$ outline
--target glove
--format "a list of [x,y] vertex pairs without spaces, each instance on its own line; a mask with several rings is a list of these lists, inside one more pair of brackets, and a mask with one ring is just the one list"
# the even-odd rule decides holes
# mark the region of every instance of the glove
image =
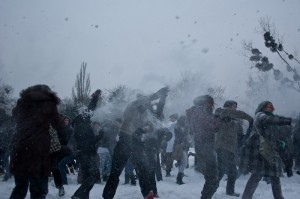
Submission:
[[99,89],[98,89],[91,95],[95,96],[99,96],[101,94],[101,90]]

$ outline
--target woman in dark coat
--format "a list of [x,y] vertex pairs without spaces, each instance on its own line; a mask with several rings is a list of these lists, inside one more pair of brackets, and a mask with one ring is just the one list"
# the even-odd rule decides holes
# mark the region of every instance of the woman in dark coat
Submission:
[[[275,136],[278,130],[278,126],[287,125],[291,125],[291,118],[282,117],[273,114],[274,108],[272,103],[268,101],[262,101],[258,106],[255,112],[254,127],[251,138],[251,143],[254,143],[250,147],[252,151],[251,160],[248,161],[251,163],[250,168],[251,175],[246,185],[242,198],[245,199],[251,199],[257,187],[260,180],[265,176],[270,177],[271,181],[273,195],[275,199],[283,199],[282,191],[281,188],[280,177],[282,173],[282,169],[281,160],[278,151],[278,147]],[[263,138],[269,142],[275,154],[273,158],[273,162],[270,162],[266,159],[258,152],[260,147],[259,136],[263,136]]]
[[10,158],[11,156],[10,168],[11,172],[14,176],[15,180],[15,186],[9,199],[21,198],[25,198],[29,187],[31,195],[31,199],[39,199],[46,198],[48,191],[48,178],[50,170],[50,140],[49,129],[50,125],[57,130],[61,130],[64,126],[63,121],[58,113],[57,106],[60,100],[56,95],[47,85],[35,85],[21,91],[16,107],[13,109],[12,114],[16,122],[16,129],[12,139]]

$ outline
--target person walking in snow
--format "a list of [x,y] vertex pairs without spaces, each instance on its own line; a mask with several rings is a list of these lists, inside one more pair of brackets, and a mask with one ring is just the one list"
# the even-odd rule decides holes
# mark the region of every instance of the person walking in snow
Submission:
[[60,100],[54,92],[46,85],[36,85],[26,88],[20,92],[20,97],[17,102],[16,106],[12,111],[12,115],[16,122],[16,128],[11,142],[10,163],[10,170],[14,177],[15,181],[15,186],[11,194],[10,199],[25,199],[29,187],[30,193],[30,197],[33,199],[45,199],[48,192],[48,178],[50,171],[50,137],[49,133],[50,125],[56,130],[58,131],[63,129],[64,125],[63,121],[58,112],[57,105],[59,104]]
[[177,121],[175,125],[174,132],[175,137],[172,155],[173,159],[177,161],[178,168],[178,172],[176,180],[176,183],[180,185],[185,184],[182,180],[184,176],[184,171],[188,164],[188,150],[189,146],[188,139],[188,133],[186,127],[186,117],[184,116],[180,116]]
[[[282,175],[282,165],[280,157],[278,153],[279,149],[278,143],[276,141],[275,134],[278,133],[279,126],[286,125],[291,125],[292,119],[290,118],[274,115],[273,112],[275,109],[271,101],[262,101],[258,106],[255,112],[254,122],[254,126],[253,131],[250,138],[252,145],[249,146],[249,151],[253,151],[252,152],[249,157],[244,157],[244,161],[244,165],[248,167],[251,173],[251,175],[247,183],[243,193],[242,199],[252,199],[254,193],[257,187],[259,182],[262,178],[264,176],[270,177],[273,195],[274,199],[283,199],[280,180],[280,176]],[[263,140],[268,143],[271,151],[268,151],[269,156],[263,156],[261,150],[267,150],[267,147],[263,148],[262,141]],[[245,164],[247,158],[249,165]]]
[[76,160],[80,164],[80,168],[82,177],[82,181],[81,185],[75,192],[71,198],[74,199],[88,199],[90,191],[93,187],[95,183],[99,180],[100,176],[99,165],[99,158],[97,152],[97,142],[101,139],[103,135],[101,129],[98,133],[94,133],[92,126],[90,116],[91,118],[91,111],[95,110],[97,104],[97,100],[100,94],[99,90],[92,94],[92,98],[87,110],[86,109],[82,110],[80,114],[73,120],[74,126],[74,138],[76,142]]
[[[165,94],[169,88],[165,87],[155,93],[149,96],[142,96],[137,99],[129,104],[125,109],[123,116],[122,123],[119,134],[119,140],[115,148],[114,153],[112,160],[112,169],[109,177],[103,191],[102,195],[104,199],[112,199],[116,192],[119,182],[119,178],[126,164],[132,153],[132,149],[133,143],[132,139],[133,133],[144,126],[147,120],[148,110],[153,100],[157,99],[161,96],[165,96]],[[145,198],[152,191],[150,186],[143,186],[140,184],[142,194]]]
[[249,126],[247,131],[251,131],[253,124],[253,118],[249,115],[243,111],[237,110],[237,102],[235,101],[229,100],[224,103],[223,108],[217,108],[215,111],[215,115],[221,119],[219,131],[216,133],[215,140],[215,149],[217,153],[218,161],[219,182],[223,177],[226,172],[228,178],[226,188],[226,193],[227,195],[239,197],[240,194],[234,192],[236,178],[238,173],[237,170],[237,158],[238,136],[243,133],[243,129],[240,123],[239,119],[244,119],[249,122]]
[[218,187],[219,183],[218,167],[217,166],[217,156],[214,147],[215,134],[218,130],[219,123],[219,119],[213,115],[214,105],[214,100],[211,96],[207,95],[201,95],[203,96],[196,97],[193,101],[194,105],[190,109],[186,110],[187,121],[189,127],[194,134],[194,138],[195,150],[197,158],[201,165],[201,169],[203,176],[204,174],[205,182],[203,188],[201,192],[201,199],[211,199],[213,195],[216,191]]
[[175,133],[174,131],[178,117],[178,116],[177,112],[176,114],[171,114],[173,115],[169,116],[169,120],[170,120],[167,125],[169,130],[172,134],[172,135],[171,139],[167,142],[164,156],[165,156],[166,177],[170,177],[171,176],[171,172],[173,165],[174,160],[173,157],[173,152],[175,137]]

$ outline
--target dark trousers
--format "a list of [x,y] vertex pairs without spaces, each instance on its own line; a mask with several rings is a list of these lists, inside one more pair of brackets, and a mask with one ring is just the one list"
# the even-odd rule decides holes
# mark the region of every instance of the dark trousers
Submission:
[[107,181],[103,191],[102,197],[105,199],[112,199],[114,196],[116,192],[119,182],[119,177],[121,174],[123,170],[131,155],[132,148],[131,147],[132,143],[131,136],[128,135],[124,133],[120,132],[119,136],[119,140],[114,150],[113,156],[112,159],[112,166],[110,175]]
[[[130,156],[133,163],[139,178],[139,183],[141,190],[143,196],[146,196],[152,189],[154,192],[154,188],[151,184],[152,180],[149,180],[151,177],[149,170],[149,163],[148,159],[145,154],[143,143],[139,139],[135,139],[131,136],[125,133],[120,132],[119,136],[119,140],[115,148],[114,153],[112,160],[112,166],[111,173],[107,181],[103,191],[102,197],[105,199],[112,199],[116,192],[119,182],[119,178]],[[135,143],[132,146],[132,140]]]
[[29,186],[30,194],[30,199],[45,199],[48,192],[48,177],[36,178],[25,177],[16,175],[14,175],[15,182],[15,186],[11,194],[10,199],[23,199],[25,198],[27,194],[28,188]]
[[237,178],[237,170],[235,158],[235,154],[229,151],[222,149],[218,149],[217,152],[218,166],[219,178],[219,182],[223,177],[225,173],[226,173],[228,177],[226,189],[226,194],[234,194],[235,182]]
[[156,180],[159,181],[163,180],[161,166],[159,155],[158,151],[157,153],[156,162],[155,170]]
[[[262,175],[253,173],[250,177],[247,183],[243,193],[242,199],[252,199],[252,197],[259,183],[263,176]],[[275,176],[270,176],[271,181],[271,185],[274,199],[284,199],[281,188],[280,178]]]
[[59,188],[63,186],[62,180],[60,172],[58,168],[58,163],[60,159],[60,154],[59,152],[55,152],[50,155],[51,169],[51,170],[56,188]]
[[74,196],[78,197],[81,199],[88,199],[90,191],[93,187],[100,177],[99,164],[99,158],[97,153],[93,154],[78,154],[76,158],[80,165],[81,173],[82,171],[82,183],[80,187],[78,188],[74,194]]
[[165,155],[166,159],[166,163],[165,161],[166,167],[166,173],[169,174],[170,173],[173,166],[173,161],[174,161],[172,156],[172,152],[167,152]]
[[131,160],[130,161],[130,157],[125,166],[125,184],[128,184],[130,179],[131,183],[131,184],[135,184],[136,183],[135,181],[134,166]]
[[219,185],[219,181],[217,157],[216,153],[214,149],[214,145],[213,144],[205,143],[199,143],[195,142],[195,150],[197,158],[198,161],[201,162],[201,169],[203,176],[204,174],[205,182],[203,188],[201,192],[201,199],[211,199],[213,195],[216,191]]

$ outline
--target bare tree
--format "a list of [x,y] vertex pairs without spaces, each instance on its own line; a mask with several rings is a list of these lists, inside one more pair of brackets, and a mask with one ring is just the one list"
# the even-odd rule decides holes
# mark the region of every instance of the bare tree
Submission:
[[75,104],[80,104],[85,105],[88,103],[89,97],[91,91],[90,78],[90,74],[89,74],[86,72],[87,64],[86,62],[82,62],[80,69],[80,72],[77,74],[75,83],[75,87],[72,88],[72,99],[74,100]]
[[[300,64],[300,61],[296,57],[296,56],[286,51],[283,45],[283,39],[279,37],[276,31],[274,24],[271,25],[270,18],[260,18],[260,29],[259,33],[263,35],[265,47],[267,48],[281,59],[285,65],[285,67],[281,67],[281,69],[274,67],[273,63],[269,62],[270,58],[264,55],[258,48],[254,48],[252,42],[246,43],[247,42],[242,43],[244,48],[248,53],[243,54],[250,59],[250,61],[254,63],[254,67],[252,68],[257,68],[259,71],[264,72],[272,71],[276,81],[280,81],[281,84],[296,91],[300,93],[300,75],[295,66]],[[276,66],[280,65],[277,62]]]

